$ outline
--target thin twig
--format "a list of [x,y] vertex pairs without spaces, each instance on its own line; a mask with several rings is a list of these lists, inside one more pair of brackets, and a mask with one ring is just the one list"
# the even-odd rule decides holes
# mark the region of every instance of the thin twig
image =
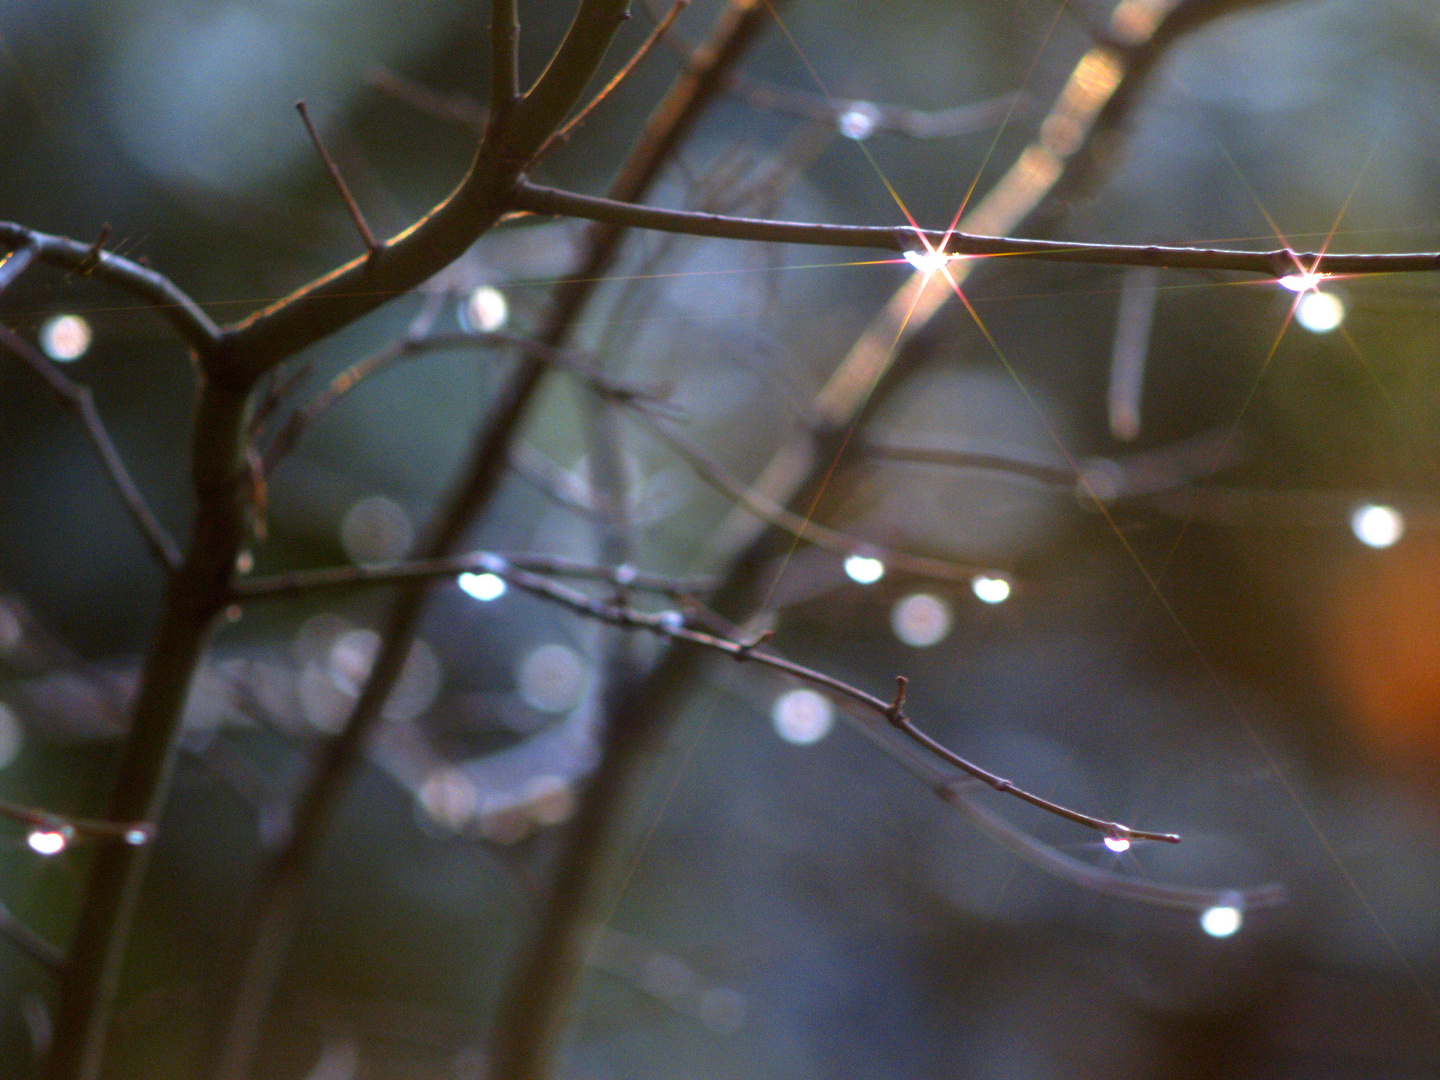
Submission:
[[500,573],[513,568],[544,576],[576,578],[606,582],[625,589],[682,598],[703,592],[715,583],[709,578],[677,578],[642,572],[626,565],[606,567],[557,556],[517,553],[477,552],[455,558],[411,561],[390,565],[366,565],[333,567],[264,576],[237,577],[232,586],[234,600],[239,601],[284,596],[316,589],[383,585],[418,577],[453,577],[468,573]]
[[373,235],[358,204],[349,190],[338,167],[329,153],[309,115],[305,102],[301,100],[295,103],[295,107],[332,182],[343,201],[355,227],[370,257],[377,255],[384,248]]
[[730,77],[728,90],[755,108],[783,113],[840,128],[849,114],[862,117],[870,132],[886,132],[920,140],[953,138],[994,127],[1014,112],[1017,106],[1029,100],[1025,95],[1013,92],[982,101],[936,110],[928,110],[858,99],[833,101],[821,95],[785,87],[736,72]]
[[291,413],[262,455],[263,472],[266,476],[315,422],[363,382],[394,364],[433,352],[451,349],[483,347],[513,349],[525,356],[573,376],[594,393],[603,398],[626,402],[640,408],[658,408],[664,405],[657,393],[645,388],[612,383],[593,374],[594,363],[589,358],[557,349],[530,338],[494,331],[457,331],[418,338],[406,338],[356,362],[335,376],[325,390],[308,404]]
[[960,756],[918,729],[904,709],[904,679],[897,680],[897,695],[889,702],[835,677],[761,649],[771,635],[745,642],[735,641],[690,628],[672,611],[652,613],[580,593],[543,576],[511,567],[501,567],[492,571],[515,587],[588,617],[622,627],[643,629],[675,641],[682,641],[771,669],[828,692],[886,722],[934,756],[997,791],[1026,802],[1052,814],[1116,838],[1174,843],[1181,841],[1175,833],[1141,830],[1076,811],[1034,794]]
[[75,412],[112,485],[142,534],[153,557],[167,570],[173,572],[180,566],[181,557],[177,546],[149,506],[130,473],[95,407],[90,389],[75,383],[51,361],[8,327],[0,325],[0,346],[8,350],[40,377],[60,400]]
[[675,0],[671,7],[651,31],[632,56],[588,103],[549,138],[536,154],[537,161],[565,145],[573,133],[604,100],[630,76],[688,5],[691,0]]
[[4,937],[39,965],[51,971],[58,971],[65,962],[65,954],[61,949],[42,937],[33,929],[21,921],[4,905],[0,903],[0,936]]
[[711,457],[672,430],[647,420],[644,427],[687,462],[706,482],[719,490],[761,521],[805,541],[842,556],[862,554],[878,558],[894,569],[918,575],[954,581],[968,581],[978,572],[997,569],[994,565],[984,567],[913,554],[833,529],[770,501],[761,494],[741,483]]
[[117,822],[71,816],[8,801],[0,800],[0,816],[20,823],[34,830],[59,833],[68,840],[78,836],[98,840],[117,840],[133,846],[141,846],[152,841],[155,834],[155,826],[148,822]]
[[489,115],[475,98],[467,94],[443,94],[385,68],[375,68],[368,74],[367,81],[373,87],[429,115],[445,120],[460,123],[477,131],[483,131]]
[[1440,253],[1333,253],[1299,252],[1287,247],[1263,252],[1184,246],[1108,244],[1017,238],[890,226],[858,226],[780,221],[660,208],[573,193],[522,181],[516,188],[514,206],[539,214],[580,218],[657,231],[761,243],[784,243],[891,251],[902,253],[924,251],[926,244],[957,259],[1004,256],[1093,265],[1134,266],[1255,273],[1276,278],[1298,273],[1325,275],[1360,275],[1440,271]]

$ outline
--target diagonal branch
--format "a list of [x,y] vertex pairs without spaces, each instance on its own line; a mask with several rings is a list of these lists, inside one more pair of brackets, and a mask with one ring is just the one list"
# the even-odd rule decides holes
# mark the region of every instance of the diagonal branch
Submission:
[[177,546],[149,506],[130,473],[95,407],[90,389],[75,383],[54,364],[8,327],[0,325],[0,345],[24,363],[43,380],[58,399],[75,412],[113,487],[143,536],[152,555],[163,568],[172,572],[178,568],[181,558]]

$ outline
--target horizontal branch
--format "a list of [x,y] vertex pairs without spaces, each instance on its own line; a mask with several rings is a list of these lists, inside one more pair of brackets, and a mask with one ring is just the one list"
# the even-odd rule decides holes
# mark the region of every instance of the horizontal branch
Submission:
[[1255,273],[1278,278],[1298,274],[1365,274],[1430,272],[1440,269],[1440,253],[1376,253],[1342,254],[1299,252],[1287,247],[1263,252],[1181,246],[1105,244],[987,236],[896,226],[858,226],[780,221],[650,207],[569,192],[521,181],[513,193],[512,206],[537,214],[588,219],[633,228],[750,242],[783,243],[893,251],[901,254],[932,249],[957,257],[1008,256],[1069,263]]
[[623,589],[657,593],[677,598],[691,596],[713,587],[713,580],[705,578],[682,579],[641,572],[629,566],[603,567],[558,556],[478,552],[447,559],[417,560],[390,565],[364,565],[335,567],[237,579],[232,586],[235,601],[294,594],[315,589],[367,585],[382,585],[415,578],[436,577],[454,577],[467,573],[493,573],[499,576],[512,569],[548,576],[604,581]]
[[[33,257],[46,264],[99,278],[149,303],[166,319],[186,343],[203,355],[213,348],[220,338],[220,331],[212,319],[185,293],[164,276],[128,259],[71,239],[44,234],[13,223],[0,222],[0,244],[13,249],[33,249]],[[8,260],[0,266],[0,276],[9,264]]]

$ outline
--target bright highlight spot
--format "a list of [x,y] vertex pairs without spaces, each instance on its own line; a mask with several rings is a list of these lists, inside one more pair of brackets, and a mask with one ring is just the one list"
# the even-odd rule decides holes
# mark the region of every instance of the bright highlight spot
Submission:
[[865,139],[874,132],[879,118],[878,113],[874,106],[865,102],[857,102],[850,105],[837,119],[837,127],[841,135],[852,140],[860,141]]
[[834,707],[827,697],[809,688],[798,688],[787,691],[776,698],[771,711],[772,724],[782,740],[795,745],[808,745],[817,742],[828,734],[834,723]]
[[1296,293],[1304,292],[1316,289],[1318,285],[1327,275],[1312,273],[1297,273],[1281,277],[1278,282],[1283,288]]
[[1395,544],[1403,535],[1405,526],[1403,518],[1399,511],[1389,506],[1366,503],[1356,508],[1351,517],[1351,528],[1357,539],[1367,546],[1379,549],[1387,548]]
[[1003,577],[984,575],[977,575],[972,580],[972,589],[976,597],[986,604],[998,604],[1004,602],[1011,594],[1012,588],[1008,580]]
[[478,286],[465,298],[460,311],[460,321],[465,330],[489,333],[499,330],[508,320],[508,304],[502,292],[492,286]]
[[859,555],[850,555],[844,562],[845,573],[853,580],[861,584],[872,584],[878,581],[883,577],[885,570],[884,562],[876,558]]
[[1343,301],[1334,294],[1317,291],[1302,296],[1296,308],[1296,319],[1302,327],[1314,333],[1326,333],[1334,330],[1340,326],[1345,316],[1345,307]]
[[906,250],[903,257],[918,271],[928,274],[932,274],[938,271],[954,257],[943,252],[935,251]]
[[40,347],[50,359],[62,362],[74,361],[83,355],[91,345],[93,335],[89,324],[83,317],[72,315],[62,315],[51,318],[43,324],[39,334]]
[[506,581],[494,573],[466,573],[459,575],[457,582],[460,589],[476,600],[487,602],[495,600],[504,595],[507,589]]
[[1103,842],[1106,848],[1115,853],[1122,853],[1129,850],[1131,846],[1131,841],[1126,837],[1119,835],[1112,835],[1104,838]]
[[143,846],[152,840],[152,831],[148,828],[138,827],[127,830],[124,834],[123,839],[125,843],[131,846]]
[[891,611],[891,623],[896,636],[904,643],[913,647],[922,648],[935,645],[946,637],[951,627],[951,612],[949,606],[942,600],[930,594],[918,593],[906,597],[898,602]]
[[1200,917],[1200,923],[1204,932],[1212,937],[1223,938],[1231,936],[1239,930],[1243,921],[1242,911],[1237,898],[1205,910]]
[[27,844],[34,851],[43,856],[49,856],[59,853],[67,846],[67,838],[63,832],[54,830],[41,830],[37,829],[29,833],[27,837]]

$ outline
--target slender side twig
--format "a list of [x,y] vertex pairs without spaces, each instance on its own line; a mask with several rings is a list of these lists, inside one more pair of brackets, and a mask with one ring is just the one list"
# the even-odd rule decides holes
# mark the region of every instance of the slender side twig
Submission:
[[474,97],[467,94],[444,94],[388,69],[376,67],[366,76],[369,85],[432,117],[465,125],[477,132],[483,132],[489,115]]
[[238,578],[233,584],[233,598],[238,601],[284,596],[316,589],[384,585],[414,577],[451,578],[467,573],[497,573],[513,569],[550,577],[576,578],[605,582],[622,589],[656,593],[680,600],[704,591],[715,583],[709,578],[676,578],[639,571],[627,565],[602,566],[558,556],[518,553],[478,552],[453,558],[406,562],[393,565],[365,565],[324,568],[273,575]]
[[32,829],[59,833],[68,840],[77,837],[99,840],[118,840],[133,846],[143,846],[153,839],[155,828],[150,822],[118,822],[71,816],[4,800],[0,804],[0,816],[20,823]]
[[865,554],[881,559],[894,569],[925,576],[955,581],[967,581],[983,569],[994,570],[994,565],[983,567],[913,554],[835,530],[768,500],[737,480],[707,454],[668,428],[648,422],[643,426],[684,460],[707,482],[763,522],[786,533],[842,556]]
[[262,455],[262,467],[266,476],[313,424],[360,384],[394,364],[438,351],[461,348],[485,347],[507,349],[571,375],[602,399],[622,401],[639,408],[658,409],[665,406],[658,393],[645,388],[613,383],[596,376],[592,359],[555,348],[530,338],[495,331],[458,331],[405,339],[360,360],[333,377],[326,389],[308,404],[296,409],[279,429]]
[[502,567],[498,575],[519,589],[561,605],[590,618],[628,628],[643,629],[672,640],[686,642],[777,671],[824,690],[886,722],[930,754],[997,791],[1025,801],[1049,813],[1116,838],[1178,843],[1179,835],[1137,829],[1070,809],[1030,792],[960,756],[918,729],[904,709],[906,680],[900,676],[895,697],[889,702],[835,677],[761,649],[762,642],[738,642],[686,627],[677,612],[645,613],[625,605],[592,597],[534,573]]
[[1118,307],[1107,398],[1108,423],[1112,436],[1125,441],[1133,440],[1140,432],[1144,374],[1149,347],[1151,329],[1158,293],[1158,271],[1154,268],[1130,268],[1124,275]]
[[511,109],[520,94],[518,64],[520,27],[516,0],[491,0],[490,50],[491,64],[490,97],[490,116],[502,117]]
[[51,943],[17,917],[4,905],[0,903],[0,935],[7,939],[37,964],[52,971],[58,971],[65,962],[65,954],[61,949]]
[[779,221],[645,206],[560,190],[522,180],[515,191],[514,206],[539,214],[585,218],[633,228],[750,242],[797,244],[923,253],[926,243],[956,259],[1004,256],[1093,265],[1132,266],[1254,273],[1276,278],[1300,272],[1326,276],[1433,272],[1440,269],[1440,253],[1316,253],[1283,248],[1263,252],[1184,246],[1106,244],[978,235],[958,231],[916,230],[907,226],[857,226]]
[[551,136],[535,155],[535,160],[540,160],[566,144],[574,132],[605,99],[632,74],[686,7],[691,0],[675,0],[670,9],[660,20],[630,58],[586,105]]
[[295,107],[318,154],[332,182],[345,205],[348,213],[368,253],[372,257],[383,247],[375,238],[357,202],[350,191],[337,165],[329,153],[309,115],[305,102],[301,100],[295,103]]
[[152,555],[166,570],[173,572],[180,566],[181,557],[177,546],[149,506],[109,434],[95,406],[89,387],[78,385],[61,371],[56,365],[8,327],[0,324],[0,345],[14,355],[39,376],[61,401],[75,412],[113,487],[143,536]]
[[919,140],[933,140],[957,137],[995,127],[1027,99],[1023,94],[1009,93],[986,100],[935,110],[925,110],[892,104],[850,99],[833,101],[821,95],[784,87],[737,72],[729,80],[729,91],[755,108],[790,115],[839,128],[849,118],[858,118],[872,132],[885,132]]
[[1081,461],[1078,474],[1072,466],[1022,456],[1019,452],[981,447],[924,447],[900,446],[862,439],[854,443],[858,451],[874,459],[994,472],[1016,476],[1050,487],[1073,488],[1080,484],[1102,502],[1108,503],[1160,494],[1186,486],[1240,461],[1242,449],[1230,428],[1209,432],[1150,450],[1112,458],[1088,458]]

